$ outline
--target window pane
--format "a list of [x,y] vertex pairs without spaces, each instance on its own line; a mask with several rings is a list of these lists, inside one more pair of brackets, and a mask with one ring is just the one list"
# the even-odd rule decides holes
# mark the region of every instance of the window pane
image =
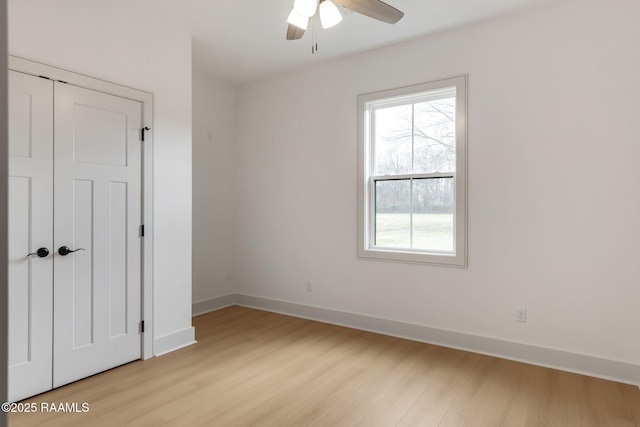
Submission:
[[466,266],[467,256],[466,252],[467,218],[466,164],[467,144],[466,138],[467,76],[457,77],[358,96],[358,123],[365,126],[358,131],[358,257],[366,258],[460,266]]
[[374,131],[375,175],[410,173],[412,166],[412,105],[403,105],[394,107],[382,108],[374,110],[374,120],[375,126]]
[[454,251],[454,231],[453,227],[454,215],[454,185],[453,178],[437,178],[433,179],[421,179],[413,180],[413,248],[435,251]]
[[430,101],[414,104],[414,118],[415,122],[414,135],[414,164],[413,173],[451,172],[455,171],[455,97]]
[[410,192],[410,180],[395,180],[393,181],[376,181],[375,186],[375,246],[394,248],[409,248],[411,243],[411,215]]

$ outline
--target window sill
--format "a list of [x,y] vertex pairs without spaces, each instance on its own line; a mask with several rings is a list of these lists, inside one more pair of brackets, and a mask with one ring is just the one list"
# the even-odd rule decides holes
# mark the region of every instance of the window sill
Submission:
[[425,264],[463,268],[467,268],[466,259],[463,253],[426,253],[410,251],[383,249],[366,249],[362,248],[358,250],[358,258],[365,259],[372,259],[384,261],[388,261]]

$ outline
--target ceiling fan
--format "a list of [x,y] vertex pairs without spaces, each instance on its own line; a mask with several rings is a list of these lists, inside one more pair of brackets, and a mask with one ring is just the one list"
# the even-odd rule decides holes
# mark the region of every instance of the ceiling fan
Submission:
[[379,0],[295,0],[293,8],[287,20],[288,24],[286,40],[297,40],[303,37],[311,19],[315,14],[318,9],[320,21],[323,28],[329,28],[339,23],[342,19],[342,13],[339,7],[347,9],[386,23],[394,24],[400,20],[405,14],[401,11]]

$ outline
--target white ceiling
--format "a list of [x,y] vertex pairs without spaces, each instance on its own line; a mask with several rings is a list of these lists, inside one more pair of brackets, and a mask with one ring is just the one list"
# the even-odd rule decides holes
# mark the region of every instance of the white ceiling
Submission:
[[193,55],[194,67],[235,83],[242,83],[299,66],[359,52],[487,19],[554,0],[387,0],[386,2],[405,13],[404,19],[394,25],[379,22],[353,12],[335,27],[317,32],[318,52],[312,56],[310,31],[299,41],[285,41],[286,19],[292,7],[293,0],[130,0],[129,7],[139,8],[140,13],[190,33],[193,38]]

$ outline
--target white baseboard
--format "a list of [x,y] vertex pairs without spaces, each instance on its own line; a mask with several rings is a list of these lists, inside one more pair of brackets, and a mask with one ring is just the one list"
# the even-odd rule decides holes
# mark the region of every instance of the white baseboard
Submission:
[[195,327],[192,327],[170,334],[163,336],[154,339],[154,343],[153,347],[154,351],[154,356],[160,356],[165,354],[196,343],[195,336]]
[[346,312],[247,295],[235,294],[235,301],[237,305],[299,317],[397,337],[501,358],[615,381],[640,386],[640,365],[588,355],[493,338],[452,331]]
[[192,305],[192,316],[195,316],[209,312],[217,310],[230,306],[235,305],[235,300],[236,294],[230,294],[222,296],[208,299],[195,302]]

